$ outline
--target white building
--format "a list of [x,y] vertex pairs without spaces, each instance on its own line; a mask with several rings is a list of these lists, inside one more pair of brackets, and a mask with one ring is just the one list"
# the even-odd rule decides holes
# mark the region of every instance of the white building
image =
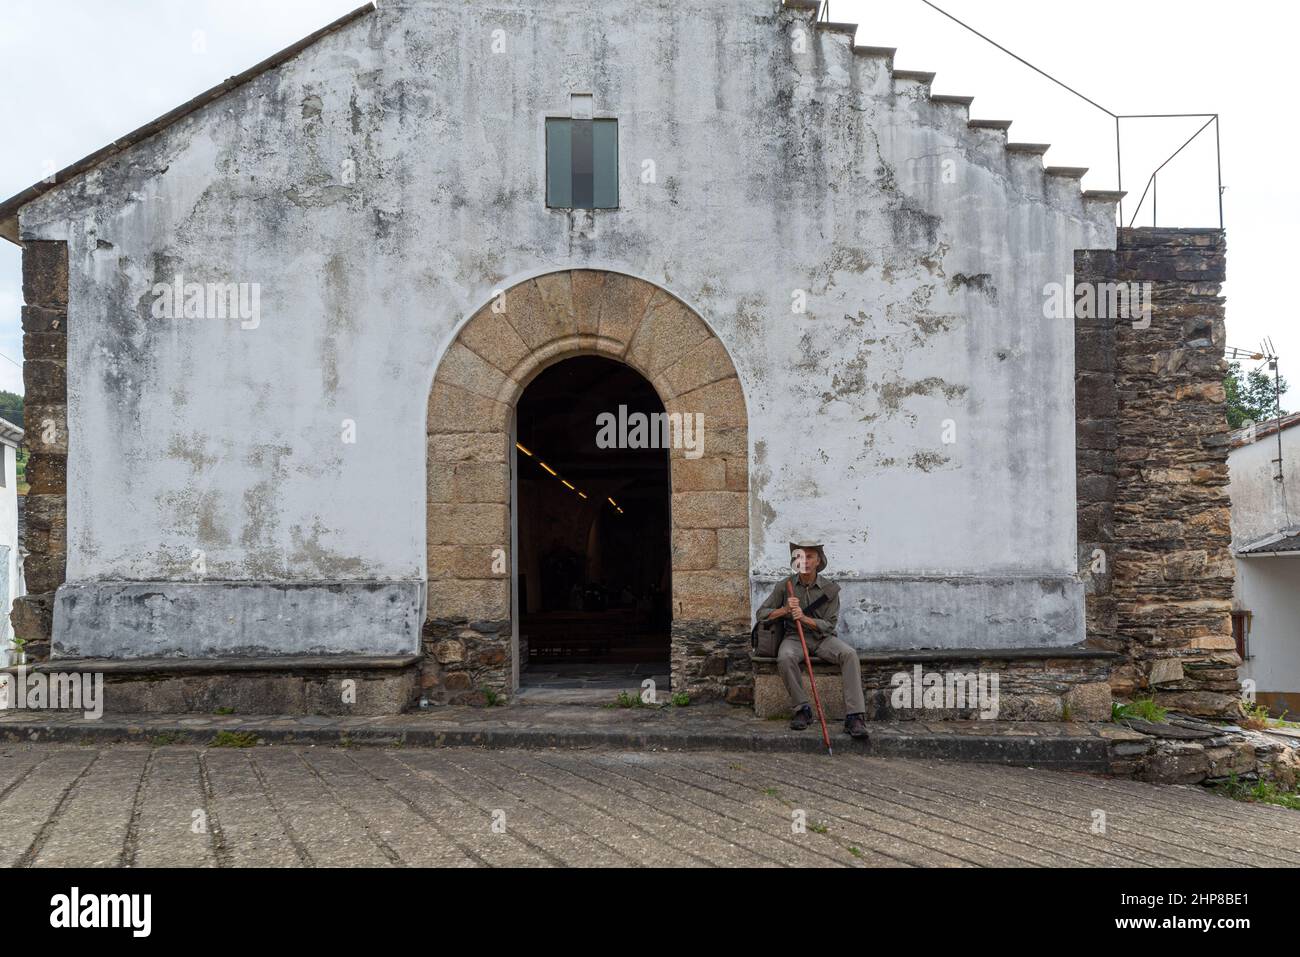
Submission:
[[[0,237],[24,245],[25,330],[49,346],[25,371],[29,400],[53,426],[34,438],[26,615],[54,658],[213,659],[366,656],[421,659],[423,687],[451,700],[518,688],[521,648],[671,659],[673,688],[745,700],[752,612],[789,568],[788,542],[810,536],[824,542],[842,595],[840,634],[867,655],[930,651],[1018,660],[1038,682],[1047,662],[1081,661],[1101,714],[1109,713],[1104,652],[1084,648],[1088,609],[1080,570],[1078,445],[1115,431],[1115,339],[1077,325],[1065,295],[1081,251],[1118,269],[1115,192],[1081,190],[1082,170],[1044,165],[1045,145],[1011,140],[1006,120],[971,117],[971,97],[933,94],[931,74],[894,68],[893,50],[854,44],[854,26],[821,21],[809,0],[728,0],[719,3],[414,0],[365,7],[0,205]],[[599,449],[596,417],[626,409],[703,419],[703,447]],[[1186,363],[1182,410],[1218,389],[1219,303],[1210,301],[1196,323],[1122,343],[1124,348],[1205,350],[1204,363]],[[1177,623],[1180,636],[1227,643],[1227,589],[1219,622]],[[1117,489],[1113,469],[1085,484],[1090,507]],[[1210,233],[1185,238],[1180,263],[1222,243]],[[1100,366],[1077,386],[1077,336]],[[1075,389],[1092,411],[1081,439]]]
[[3,457],[0,467],[0,606],[4,616],[0,628],[0,664],[6,664],[13,653],[13,628],[8,616],[14,599],[24,594],[23,576],[19,537],[19,508],[17,472],[17,457],[24,433],[22,429],[7,420],[0,418],[0,453]]
[[1293,717],[1300,714],[1300,428],[1300,413],[1274,421],[1236,432],[1229,460],[1233,543],[1236,566],[1234,628],[1243,660],[1242,679],[1254,681],[1258,700],[1279,716],[1285,710]]

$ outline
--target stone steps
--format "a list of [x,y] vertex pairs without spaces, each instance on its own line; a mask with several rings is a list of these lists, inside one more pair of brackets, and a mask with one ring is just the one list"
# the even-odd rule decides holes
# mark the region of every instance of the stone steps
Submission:
[[[0,741],[87,744],[237,746],[306,745],[342,747],[473,748],[493,750],[544,750],[669,751],[825,754],[818,731],[792,732],[784,721],[762,721],[743,709],[719,705],[694,705],[683,708],[611,709],[595,707],[523,705],[500,708],[452,707],[389,717],[330,717],[149,715],[86,721],[72,715],[25,712],[0,712]],[[837,722],[829,727],[836,753],[953,761],[1106,773],[1110,764],[1109,728],[1079,724],[1014,725],[973,722],[909,723],[873,724],[868,740],[853,740]]]

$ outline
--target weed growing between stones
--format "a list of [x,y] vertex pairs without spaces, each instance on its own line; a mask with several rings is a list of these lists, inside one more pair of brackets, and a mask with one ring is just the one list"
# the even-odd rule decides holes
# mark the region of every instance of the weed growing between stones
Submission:
[[1274,782],[1262,780],[1249,784],[1240,780],[1234,773],[1228,781],[1215,787],[1216,792],[1231,799],[1249,803],[1261,803],[1283,807],[1294,810],[1300,810],[1300,791],[1286,791],[1279,788]]
[[1143,698],[1128,704],[1122,704],[1117,702],[1112,704],[1112,721],[1118,721],[1135,718],[1155,723],[1163,723],[1167,716],[1167,710],[1156,704],[1152,698]]
[[1243,701],[1240,705],[1242,717],[1239,724],[1250,730],[1259,731],[1265,730],[1272,725],[1272,719],[1267,707],[1261,704],[1249,704]]
[[258,742],[257,734],[250,732],[235,732],[222,730],[218,732],[208,746],[214,748],[248,748],[255,747]]

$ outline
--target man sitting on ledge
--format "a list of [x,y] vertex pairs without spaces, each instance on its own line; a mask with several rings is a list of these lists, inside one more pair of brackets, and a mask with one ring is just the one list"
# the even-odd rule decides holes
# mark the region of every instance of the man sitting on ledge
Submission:
[[839,586],[822,576],[827,564],[822,544],[790,544],[792,566],[798,574],[793,581],[794,598],[789,596],[786,579],[779,582],[757,613],[758,620],[782,621],[783,636],[778,653],[778,670],[796,710],[790,728],[804,731],[812,722],[811,706],[801,678],[803,654],[795,623],[801,621],[810,656],[840,666],[846,707],[845,730],[855,738],[867,737],[864,694],[857,651],[835,636],[839,614]]

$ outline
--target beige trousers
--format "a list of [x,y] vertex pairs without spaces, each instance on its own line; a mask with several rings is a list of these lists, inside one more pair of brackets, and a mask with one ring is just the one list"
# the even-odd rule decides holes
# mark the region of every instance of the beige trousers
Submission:
[[[836,637],[820,640],[815,638],[805,628],[805,635],[810,657],[840,666],[847,714],[862,714],[866,711],[858,654],[852,647]],[[787,638],[782,641],[778,651],[778,671],[782,678],[788,693],[796,708],[809,705],[809,698],[801,679],[803,652],[798,637]]]

